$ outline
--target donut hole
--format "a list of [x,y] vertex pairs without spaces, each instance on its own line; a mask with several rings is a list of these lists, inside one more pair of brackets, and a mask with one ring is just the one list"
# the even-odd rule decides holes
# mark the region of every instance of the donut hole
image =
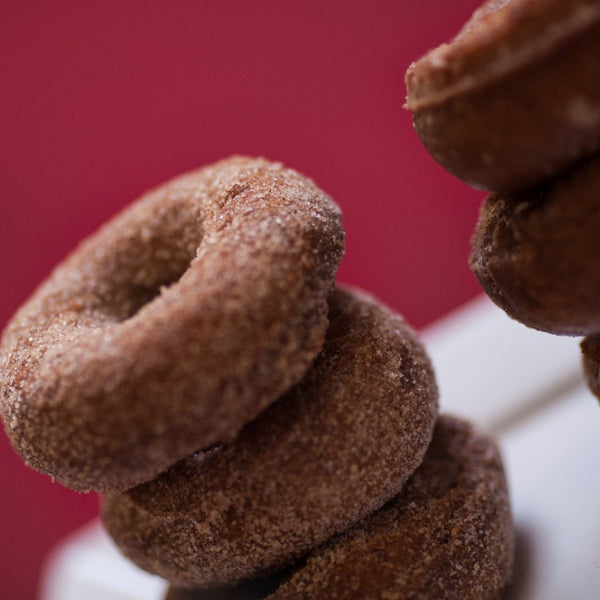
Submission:
[[139,311],[159,297],[168,288],[177,283],[185,272],[186,266],[182,271],[171,276],[162,278],[150,286],[132,286],[127,290],[124,298],[119,301],[119,321],[125,321],[135,316]]
[[183,216],[181,207],[175,207],[175,210],[160,210],[153,214],[152,222],[141,225],[135,220],[131,223],[126,223],[118,239],[112,239],[112,251],[107,255],[95,256],[91,267],[97,274],[95,279],[100,306],[117,322],[122,322],[135,316],[140,310],[160,297],[165,289],[177,284],[188,269],[195,256],[202,239],[201,220]]
[[162,265],[157,262],[154,266],[154,273],[149,274],[146,267],[139,271],[132,269],[120,271],[118,281],[112,282],[106,291],[101,293],[105,308],[117,322],[123,322],[135,316],[143,308],[161,296],[164,291],[178,282],[189,267],[190,259],[175,262],[169,265]]

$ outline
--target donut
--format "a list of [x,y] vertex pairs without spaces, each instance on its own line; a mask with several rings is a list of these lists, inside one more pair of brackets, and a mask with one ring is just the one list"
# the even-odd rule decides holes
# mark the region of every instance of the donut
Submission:
[[600,81],[597,65],[600,60],[600,3],[596,0],[489,0],[479,9],[451,42],[438,47],[410,66],[406,75],[407,98],[406,107],[412,112],[414,126],[423,144],[433,157],[452,174],[474,187],[495,191],[514,191],[534,186],[600,148]]
[[8,438],[27,464],[76,490],[120,491],[155,477],[169,466],[200,449],[232,439],[238,431],[303,376],[323,344],[327,321],[327,302],[343,252],[344,235],[339,208],[314,183],[282,165],[261,159],[234,157],[177,178],[143,196],[79,246],[35,292],[6,327],[0,347],[0,410]]
[[596,397],[600,400],[600,334],[597,334],[588,336],[581,342],[582,356],[585,378],[589,388]]
[[103,502],[102,514],[106,529],[124,555],[140,567],[182,587],[230,585],[283,567],[369,514],[395,495],[421,462],[430,441],[437,413],[437,388],[428,356],[410,328],[403,319],[371,297],[356,290],[338,288],[330,300],[329,325],[323,349],[304,379],[251,423],[230,443],[184,459],[156,479],[119,494],[108,495]]
[[583,335],[600,332],[600,159],[598,154],[555,178],[527,191],[491,194],[484,202],[472,240],[470,266],[489,297],[512,317],[530,327],[556,334],[571,335]]
[[514,534],[506,482],[500,455],[493,441],[475,430],[466,422],[443,415],[436,425],[432,443],[422,464],[399,495],[383,508],[309,557],[304,565],[268,599],[308,598],[351,600],[359,598],[407,598],[425,600],[436,598],[463,600],[490,600],[499,598],[511,575],[514,546]]
[[[308,599],[331,600],[353,600],[365,598],[430,600],[434,598],[448,600],[498,600],[511,577],[515,541],[506,481],[500,455],[492,439],[475,431],[469,423],[443,414],[436,424],[432,442],[423,462],[399,494],[384,506],[344,533],[333,538],[298,564],[290,574],[284,574],[282,581],[251,582],[237,589],[217,591],[214,596],[200,590],[170,589],[167,600],[240,600],[250,598],[274,600]],[[268,592],[258,596],[256,590]],[[273,585],[276,591],[267,595]]]

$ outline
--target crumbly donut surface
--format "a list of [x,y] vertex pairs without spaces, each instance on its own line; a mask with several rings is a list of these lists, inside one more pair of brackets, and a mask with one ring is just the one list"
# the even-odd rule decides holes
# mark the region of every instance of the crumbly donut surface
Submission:
[[182,586],[209,586],[229,584],[284,566],[372,512],[397,493],[421,461],[429,443],[437,412],[437,390],[431,366],[424,350],[402,318],[360,292],[338,289],[330,301],[330,323],[324,348],[304,379],[242,431],[230,445],[185,459],[153,481],[104,500],[103,517],[108,531],[123,552],[141,567]]
[[435,159],[451,173],[474,187],[498,191],[523,189],[559,172],[600,147],[600,79],[597,74],[597,65],[600,58],[600,3],[596,0],[542,0],[491,0],[480,8],[452,42],[442,45],[411,65],[407,72],[407,108],[412,111],[415,127],[423,143]]
[[80,245],[52,274],[17,313],[4,332],[0,351],[1,381],[0,409],[8,438],[29,465],[78,490],[120,490],[152,478],[174,462],[205,446],[231,439],[245,424],[302,377],[321,347],[327,323],[327,299],[343,252],[344,235],[338,206],[311,182],[292,170],[266,160],[235,157],[178,178],[145,195]]
[[347,532],[332,540],[308,558],[305,564],[270,596],[269,600],[297,600],[301,599],[338,600],[374,599],[389,600],[497,600],[511,577],[514,542],[514,534],[506,482],[499,452],[491,439],[477,432],[466,422],[443,415],[436,425],[432,442],[423,462],[397,497]]
[[436,425],[432,442],[423,462],[396,497],[342,535],[335,537],[287,572],[283,572],[263,581],[252,581],[232,589],[200,590],[170,589],[165,600],[262,600],[358,600],[498,600],[511,577],[514,548],[514,533],[506,482],[500,456],[493,440],[475,431],[471,425],[457,418],[442,414]]
[[600,20],[600,3],[596,0],[536,0],[489,0],[478,9],[451,42],[442,44],[411,65],[407,73],[408,94],[407,99],[407,108],[417,111],[439,105],[453,96],[484,86],[553,52],[556,47],[569,42]]
[[528,326],[556,334],[582,335],[600,332],[600,313],[598,301],[600,292],[600,154],[560,176],[526,192],[510,194],[493,194],[487,198],[481,210],[479,220],[472,239],[470,266],[490,298],[514,318]]

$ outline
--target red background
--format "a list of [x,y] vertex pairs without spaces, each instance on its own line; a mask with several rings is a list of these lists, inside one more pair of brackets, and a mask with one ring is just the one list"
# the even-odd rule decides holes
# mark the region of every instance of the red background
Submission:
[[[480,291],[467,267],[468,243],[482,195],[451,179],[422,149],[412,129],[410,116],[402,107],[405,93],[403,75],[411,60],[452,35],[477,4],[477,0],[333,1],[306,2],[187,0],[155,2],[1,0],[0,5],[0,252],[1,262],[0,327],[37,284],[76,242],[141,192],[181,172],[237,152],[280,160],[315,179],[343,207],[348,245],[339,279],[368,289],[401,312],[419,328]],[[96,513],[95,495],[79,495],[24,467],[1,433],[0,438],[0,576],[2,597],[14,600],[34,598],[41,562],[50,545]]]

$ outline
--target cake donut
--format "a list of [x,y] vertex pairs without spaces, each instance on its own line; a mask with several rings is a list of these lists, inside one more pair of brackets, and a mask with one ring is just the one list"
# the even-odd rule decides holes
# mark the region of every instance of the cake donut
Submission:
[[600,332],[600,154],[527,192],[499,193],[490,195],[483,204],[473,237],[470,265],[483,288],[490,298],[511,316],[528,326],[556,334],[583,335]]
[[182,176],[148,193],[81,244],[51,275],[16,314],[4,332],[0,352],[0,410],[8,437],[26,463],[76,490],[118,491],[151,479],[178,460],[212,444],[226,442],[292,385],[301,379],[322,346],[327,325],[327,302],[343,252],[344,237],[340,210],[325,193],[295,171],[262,159],[235,157]]
[[450,43],[441,45],[410,66],[406,75],[407,97],[406,107],[413,113],[414,126],[422,142],[434,158],[451,173],[474,187],[497,191],[511,191],[533,186],[600,148],[600,79],[597,66],[600,59],[600,2],[596,0],[490,0],[483,5]]
[[[388,599],[498,600],[511,577],[514,543],[514,532],[504,471],[497,447],[491,439],[477,432],[465,421],[444,415],[438,419],[431,444],[423,462],[399,494],[383,507],[344,533],[332,539],[297,565],[291,575],[285,573],[281,581],[252,582],[236,590],[221,590],[213,597],[231,600],[250,598],[274,600],[311,599],[327,600]],[[171,589],[167,595],[168,600],[213,600],[208,592]],[[260,590],[268,590],[275,586],[275,592],[259,595]]]
[[139,566],[182,587],[229,585],[285,566],[374,511],[395,495],[421,462],[430,441],[437,413],[437,389],[429,359],[418,340],[402,318],[362,292],[338,288],[330,300],[329,325],[324,346],[305,378],[251,423],[231,443],[188,457],[152,481],[104,499],[102,513],[106,529],[123,553]]

